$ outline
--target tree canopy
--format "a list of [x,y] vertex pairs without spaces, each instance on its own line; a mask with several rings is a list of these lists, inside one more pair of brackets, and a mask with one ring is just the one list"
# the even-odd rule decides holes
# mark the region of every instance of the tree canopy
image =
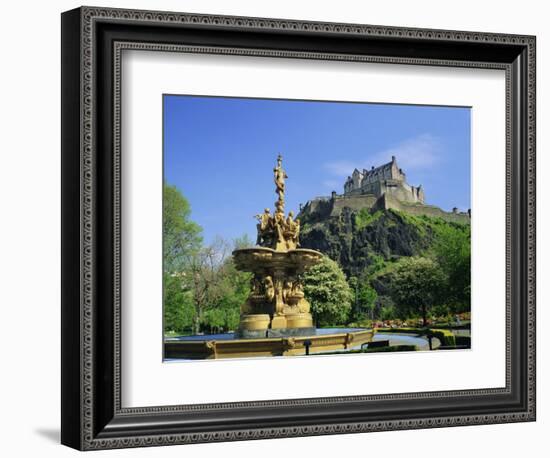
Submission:
[[188,201],[176,187],[165,183],[164,185],[163,208],[163,240],[164,272],[175,272],[183,268],[183,265],[194,252],[199,249],[202,242],[201,232],[202,228],[196,223],[190,220],[191,208]]
[[447,278],[445,289],[446,301],[449,305],[453,305],[459,309],[469,310],[470,306],[471,262],[471,255],[470,226],[459,226],[443,225],[437,228],[435,240],[432,250],[434,256]]
[[345,274],[337,263],[324,255],[321,262],[314,266],[304,274],[304,294],[311,304],[311,311],[314,319],[318,326],[325,326],[347,324],[349,318],[353,300],[353,293],[346,280]]
[[430,309],[444,297],[444,288],[447,280],[441,268],[435,260],[422,257],[403,257],[378,275],[377,281],[384,283],[388,289],[395,306],[402,315],[407,316],[421,315],[423,322],[423,326],[427,325],[427,315]]

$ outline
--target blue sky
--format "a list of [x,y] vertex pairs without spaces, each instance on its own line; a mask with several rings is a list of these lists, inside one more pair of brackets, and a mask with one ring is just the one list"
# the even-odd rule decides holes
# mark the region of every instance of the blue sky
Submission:
[[344,181],[354,168],[370,168],[390,161],[394,154],[410,185],[423,185],[427,202],[449,211],[455,206],[462,210],[470,209],[470,108],[280,100],[164,95],[164,176],[167,183],[176,185],[191,204],[191,218],[203,227],[204,243],[211,243],[218,234],[228,240],[247,234],[255,241],[255,215],[267,207],[273,209],[276,198],[273,181],[273,170],[278,152],[283,155],[283,166],[287,172],[286,210],[298,211],[299,205],[316,196],[330,195],[332,189],[342,194]]

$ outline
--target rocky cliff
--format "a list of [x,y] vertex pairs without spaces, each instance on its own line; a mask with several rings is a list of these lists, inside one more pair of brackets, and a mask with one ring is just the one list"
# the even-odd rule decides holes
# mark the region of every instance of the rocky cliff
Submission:
[[433,224],[445,224],[455,225],[460,223],[446,221],[442,219],[423,215],[412,215],[393,209],[381,209],[376,211],[366,208],[361,209],[345,207],[341,209],[338,216],[331,216],[327,214],[325,218],[320,218],[318,212],[314,214],[306,213],[299,215],[301,220],[302,228],[300,237],[301,247],[319,250],[340,264],[347,275],[355,276],[360,274],[365,268],[373,262],[376,256],[380,256],[387,260],[404,256],[412,256],[419,255],[430,246],[434,239]]

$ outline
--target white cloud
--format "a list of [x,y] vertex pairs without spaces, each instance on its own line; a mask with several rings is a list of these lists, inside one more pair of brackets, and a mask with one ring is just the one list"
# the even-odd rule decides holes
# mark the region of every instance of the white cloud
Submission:
[[374,159],[383,162],[391,161],[391,156],[396,156],[400,165],[405,169],[425,170],[430,169],[439,162],[441,155],[441,146],[438,139],[429,134],[424,134],[404,141],[394,147],[382,152],[375,154]]
[[354,162],[347,160],[337,161],[326,163],[323,166],[332,174],[339,177],[346,177],[350,175],[356,167],[360,170],[378,166],[391,161],[391,156],[396,156],[399,165],[406,172],[410,170],[429,170],[441,160],[441,145],[439,140],[435,137],[429,134],[423,134],[406,140],[405,140],[387,149],[370,154],[363,160],[359,162]]

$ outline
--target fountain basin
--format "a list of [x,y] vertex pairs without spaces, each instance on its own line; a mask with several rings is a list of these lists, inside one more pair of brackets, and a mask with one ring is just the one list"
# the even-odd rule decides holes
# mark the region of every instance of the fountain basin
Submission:
[[308,346],[310,354],[319,353],[330,351],[347,350],[359,347],[363,344],[371,341],[373,337],[372,329],[352,328],[339,329],[319,329],[311,335],[300,335],[289,337],[272,337],[243,339],[234,334],[226,334],[195,336],[189,336],[165,339],[165,359],[212,359],[279,356],[294,356],[305,355]]
[[320,252],[311,249],[299,248],[287,251],[279,251],[266,247],[252,247],[250,248],[238,249],[233,252],[234,261],[237,268],[242,271],[255,272],[292,269],[296,273],[301,274],[310,267],[318,263],[323,256]]

